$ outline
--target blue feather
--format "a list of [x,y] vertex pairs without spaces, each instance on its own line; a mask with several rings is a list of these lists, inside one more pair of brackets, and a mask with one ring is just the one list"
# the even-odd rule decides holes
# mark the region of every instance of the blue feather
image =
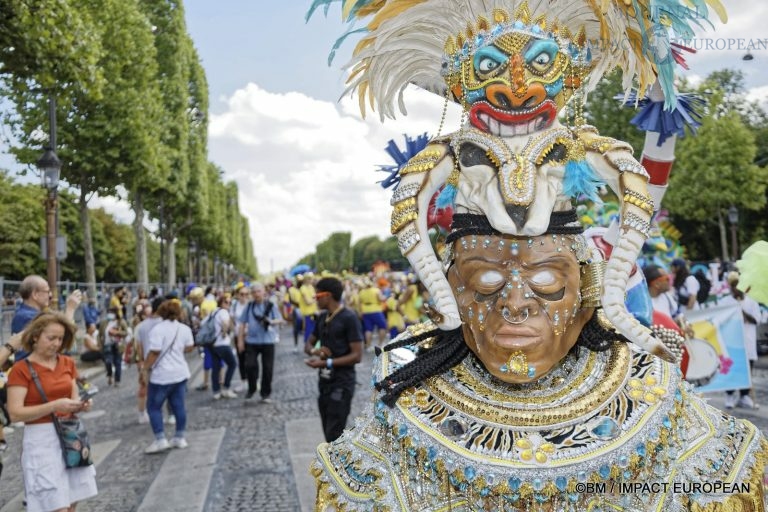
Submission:
[[412,158],[426,147],[429,140],[427,133],[414,137],[404,135],[405,143],[405,151],[401,150],[393,139],[389,141],[385,149],[387,153],[394,161],[396,165],[379,165],[377,171],[381,171],[390,173],[388,177],[379,182],[384,189],[399,184],[400,180],[399,173],[403,166]]
[[446,184],[442,190],[437,197],[435,202],[435,206],[437,210],[443,209],[450,208],[454,207],[457,190],[455,186],[451,184]]
[[[624,105],[628,107],[638,107],[638,112],[630,122],[642,131],[656,132],[660,134],[657,145],[661,146],[669,136],[676,135],[681,138],[685,136],[686,127],[695,135],[696,131],[701,124],[702,112],[707,103],[704,99],[694,94],[687,93],[678,95],[675,108],[670,111],[664,108],[664,102],[655,102],[646,97],[638,102],[634,93],[627,98]],[[614,99],[623,100],[623,96],[619,95]]]
[[576,199],[585,196],[593,202],[599,202],[598,187],[605,185],[597,176],[594,170],[586,160],[575,161],[570,159],[566,164],[563,185],[563,193],[568,197]]

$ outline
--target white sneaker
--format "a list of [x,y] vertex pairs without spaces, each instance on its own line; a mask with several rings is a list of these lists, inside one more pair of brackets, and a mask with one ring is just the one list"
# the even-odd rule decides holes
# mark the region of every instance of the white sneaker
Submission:
[[138,413],[138,423],[141,424],[148,424],[150,421],[147,411],[143,411]]
[[227,398],[237,398],[237,394],[233,391],[229,389],[224,389],[221,394],[222,397]]
[[161,439],[157,439],[150,445],[145,449],[145,454],[153,454],[160,453],[167,450],[171,447],[167,439],[163,438]]
[[737,407],[751,409],[755,409],[755,405],[750,395],[743,395],[745,396],[741,396],[736,404]]
[[169,443],[171,448],[182,449],[184,449],[188,447],[188,442],[183,438],[181,438],[173,437]]
[[242,382],[238,382],[233,388],[233,392],[239,393],[245,391],[247,388],[246,384]]
[[213,394],[213,398],[214,400],[218,400],[222,398],[222,393],[220,392],[218,392]]
[[169,415],[165,420],[165,424],[170,425],[175,425],[176,423],[176,419],[174,415]]
[[725,408],[728,409],[733,409],[736,404],[738,400],[738,397],[737,397],[735,392],[733,393],[726,394],[725,403]]

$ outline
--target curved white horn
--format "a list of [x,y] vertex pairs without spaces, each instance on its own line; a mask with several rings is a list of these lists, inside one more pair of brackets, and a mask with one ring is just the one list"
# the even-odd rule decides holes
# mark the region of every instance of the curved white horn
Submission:
[[432,144],[411,159],[401,171],[401,180],[393,195],[392,233],[396,235],[402,253],[408,260],[428,291],[435,304],[435,309],[440,316],[436,323],[440,329],[451,330],[460,327],[461,321],[457,304],[449,283],[443,271],[443,267],[431,245],[428,234],[427,221],[429,205],[432,197],[445,183],[454,166],[453,160],[449,154],[447,145]]

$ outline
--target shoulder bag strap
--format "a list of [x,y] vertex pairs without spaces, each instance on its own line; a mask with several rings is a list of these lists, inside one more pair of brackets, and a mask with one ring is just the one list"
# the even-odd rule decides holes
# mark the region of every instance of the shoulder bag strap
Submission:
[[[36,371],[32,365],[28,358],[25,361],[30,371],[31,376],[39,393],[44,401],[45,404],[49,402],[40,382],[39,377]],[[61,428],[57,417],[55,413],[51,413],[52,420],[63,448],[64,448],[63,442],[61,434]]]
[[178,336],[180,328],[180,326],[177,326],[177,330],[172,342],[168,348],[162,352],[158,358],[156,359],[154,363],[150,369],[154,370],[159,362],[173,347]]

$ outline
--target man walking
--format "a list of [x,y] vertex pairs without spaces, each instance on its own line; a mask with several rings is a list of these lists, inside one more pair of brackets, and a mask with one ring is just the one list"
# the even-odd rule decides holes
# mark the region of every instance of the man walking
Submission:
[[238,352],[244,353],[244,363],[248,385],[246,399],[252,398],[257,389],[257,381],[259,377],[259,356],[261,359],[261,383],[260,394],[262,403],[272,403],[270,399],[276,337],[276,330],[272,327],[283,322],[278,310],[271,301],[266,300],[265,287],[261,282],[251,284],[252,300],[240,316],[240,329],[238,337]]
[[[337,278],[323,278],[316,285],[316,299],[319,307],[326,311],[319,316],[314,332],[310,336],[305,346],[305,353],[313,357],[305,362],[308,366],[319,369],[319,394],[318,403],[324,435],[327,443],[337,439],[344,430],[351,406],[356,380],[355,365],[361,361],[363,337],[356,314],[341,304],[343,285]],[[320,339],[320,347],[315,348],[315,344]]]

